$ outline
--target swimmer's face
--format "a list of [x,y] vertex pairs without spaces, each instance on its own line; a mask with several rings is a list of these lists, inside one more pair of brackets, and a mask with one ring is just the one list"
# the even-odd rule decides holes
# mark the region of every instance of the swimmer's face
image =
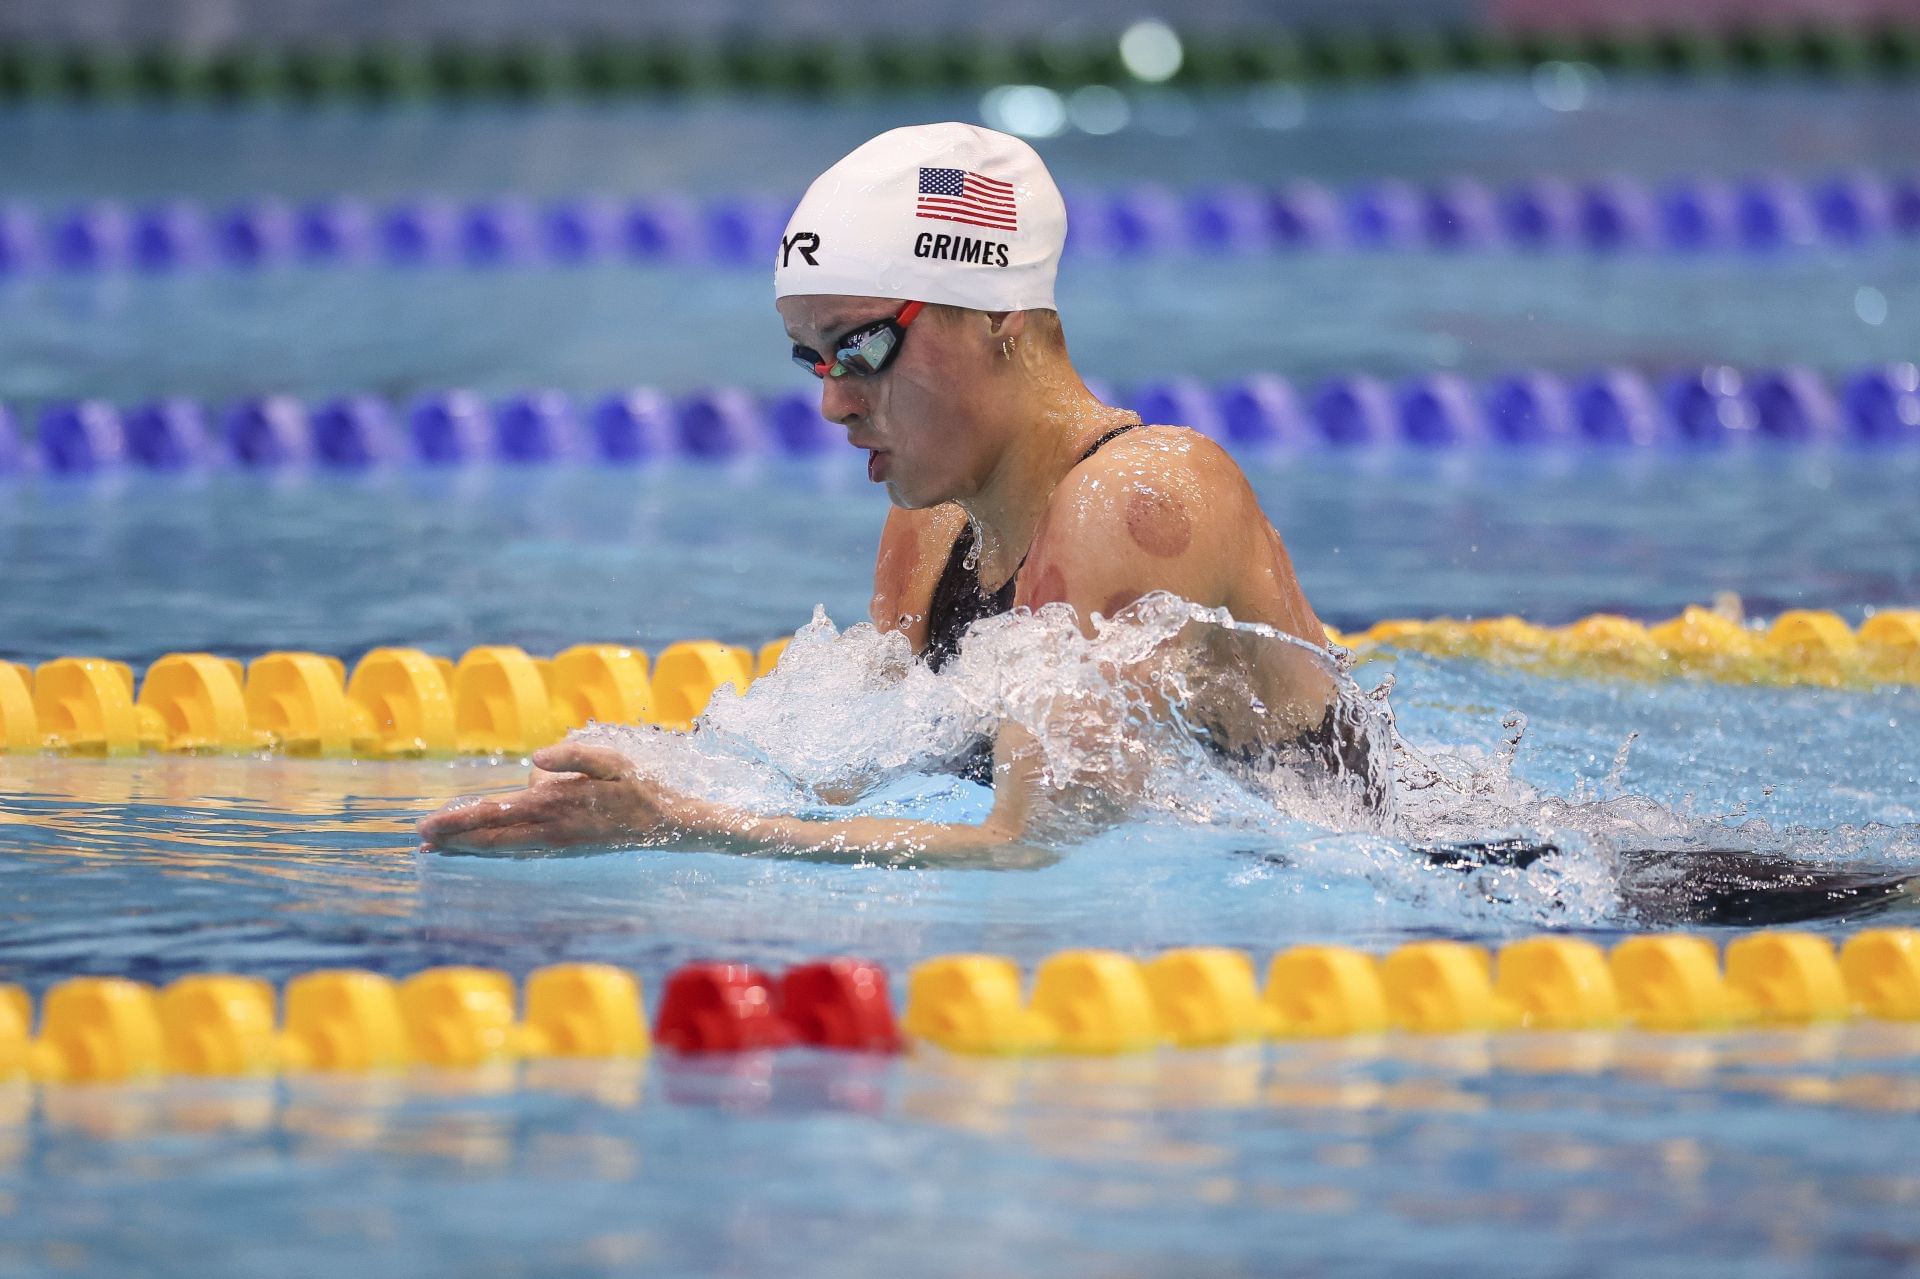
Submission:
[[[895,356],[878,375],[826,377],[820,383],[822,416],[845,427],[850,444],[869,452],[868,477],[886,484],[893,503],[909,510],[936,505],[969,491],[984,469],[981,457],[989,448],[973,425],[981,407],[979,392],[983,364],[990,370],[982,337],[944,310],[930,308],[917,316],[906,331]],[[791,341],[831,361],[839,339],[851,331],[900,312],[904,300],[872,297],[824,295],[785,297],[776,302]]]

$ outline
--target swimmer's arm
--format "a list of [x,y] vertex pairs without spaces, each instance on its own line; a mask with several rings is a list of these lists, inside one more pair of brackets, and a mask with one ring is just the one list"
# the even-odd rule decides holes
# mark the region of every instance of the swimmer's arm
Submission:
[[523,791],[445,807],[420,823],[419,832],[426,847],[449,851],[484,853],[544,852],[579,847],[638,845],[750,853],[777,852],[847,860],[916,861],[942,865],[1021,867],[1045,863],[1052,855],[1025,842],[1038,770],[1006,741],[998,755],[1005,767],[992,813],[979,825],[874,817],[822,820],[758,814],[675,792],[634,772],[628,758],[609,748],[566,742],[537,753],[533,760],[545,777]]
[[918,510],[890,509],[876,555],[873,589],[868,616],[880,632],[903,632],[916,653],[923,650],[927,641],[927,616],[936,581],[965,522],[965,513],[952,503]]

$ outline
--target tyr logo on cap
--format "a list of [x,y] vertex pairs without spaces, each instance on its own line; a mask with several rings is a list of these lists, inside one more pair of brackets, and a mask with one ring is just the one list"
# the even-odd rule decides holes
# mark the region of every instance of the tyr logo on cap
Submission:
[[790,263],[791,256],[796,250],[808,266],[819,266],[818,262],[814,255],[820,246],[820,237],[815,233],[807,231],[799,231],[782,238],[781,266],[785,269]]

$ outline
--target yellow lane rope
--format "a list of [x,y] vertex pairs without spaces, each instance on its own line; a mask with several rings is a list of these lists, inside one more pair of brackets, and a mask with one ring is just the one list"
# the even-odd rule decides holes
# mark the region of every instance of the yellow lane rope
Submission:
[[[1587,940],[1550,935],[1509,942],[1496,953],[1460,941],[1416,941],[1378,957],[1346,947],[1301,944],[1273,955],[1262,990],[1247,952],[1210,946],[1167,951],[1144,961],[1116,951],[1066,950],[1040,963],[1028,992],[1018,965],[1004,956],[936,955],[910,970],[902,1030],[908,1044],[958,1054],[1105,1056],[1281,1039],[1528,1032],[1700,1032],[1876,1021],[1920,1022],[1920,928],[1881,928],[1857,932],[1839,948],[1819,934],[1779,930],[1740,935],[1719,952],[1712,940],[1693,934],[1637,934],[1605,951]],[[603,964],[560,964],[530,973],[521,998],[508,973],[479,967],[434,967],[399,981],[368,971],[333,969],[296,976],[281,993],[259,978],[227,974],[186,975],[160,990],[124,977],[77,977],[54,985],[41,1000],[37,1034],[32,999],[19,986],[0,986],[0,1081],[111,1082],[174,1075],[256,1077],[282,1074],[391,1072],[412,1067],[477,1068],[545,1058],[638,1058],[652,1050],[639,983],[629,971]],[[805,1015],[822,1024],[877,1018],[876,1043],[897,1046],[884,979],[812,994]],[[757,1015],[802,1016],[784,985],[747,966],[694,965],[764,989],[764,998],[737,1002]],[[832,1042],[801,1031],[780,1042]]]
[[[777,663],[787,641],[773,640],[757,652],[704,639],[671,644],[652,659],[638,648],[584,643],[545,659],[504,644],[473,648],[456,662],[409,648],[376,648],[349,672],[337,656],[275,651],[246,662],[206,653],[171,653],[152,663],[139,681],[126,663],[96,657],[61,657],[32,668],[0,661],[0,753],[51,750],[72,754],[116,756],[156,751],[374,758],[526,754],[591,721],[687,728],[723,685],[743,689]],[[1920,683],[1920,610],[1879,610],[1854,629],[1833,612],[1794,609],[1759,627],[1706,608],[1692,607],[1654,626],[1602,613],[1559,627],[1541,627],[1516,617],[1383,621],[1360,633],[1327,635],[1365,660],[1401,651],[1486,660],[1547,674],[1636,679],[1697,678],[1752,684],[1856,688]]]

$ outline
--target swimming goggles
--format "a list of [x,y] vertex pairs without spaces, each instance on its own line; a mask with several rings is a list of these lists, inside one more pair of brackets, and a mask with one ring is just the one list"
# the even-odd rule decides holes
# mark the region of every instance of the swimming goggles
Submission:
[[906,330],[924,307],[924,301],[909,301],[895,315],[865,324],[849,331],[834,343],[834,360],[830,363],[813,350],[796,344],[791,350],[794,362],[817,377],[872,376],[882,371],[896,355]]

